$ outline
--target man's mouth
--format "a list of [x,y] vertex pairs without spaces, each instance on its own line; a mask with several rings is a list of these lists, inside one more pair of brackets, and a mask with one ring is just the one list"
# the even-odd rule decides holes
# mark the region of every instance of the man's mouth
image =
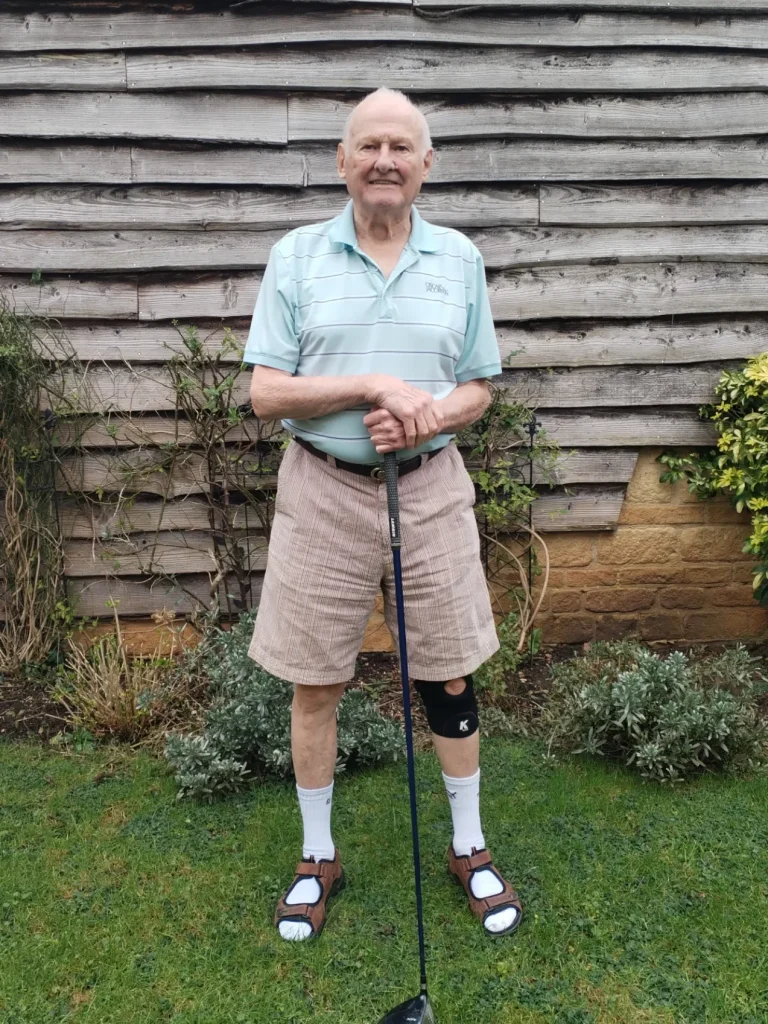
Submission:
[[397,185],[400,183],[395,181],[383,179],[375,179],[369,182],[370,184],[379,185]]

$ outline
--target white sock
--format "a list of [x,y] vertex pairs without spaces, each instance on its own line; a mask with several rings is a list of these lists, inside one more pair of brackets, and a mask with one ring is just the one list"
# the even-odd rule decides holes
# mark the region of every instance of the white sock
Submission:
[[481,826],[479,802],[480,780],[480,768],[474,775],[464,778],[452,778],[443,773],[452,816],[454,832],[453,839],[453,847],[457,856],[466,856],[471,854],[473,847],[479,850],[486,848]]
[[[329,786],[318,789],[303,789],[297,785],[297,793],[303,821],[304,833],[303,856],[306,860],[313,855],[317,862],[321,859],[334,860],[335,850],[330,827],[332,805],[333,781]],[[286,901],[287,905],[306,904],[315,904],[321,895],[321,888],[316,879],[310,877],[301,879],[287,896]],[[281,921],[278,926],[279,933],[285,939],[291,941],[300,941],[311,936],[311,928],[306,922]]]
[[[480,771],[479,767],[474,775],[464,778],[455,778],[443,775],[452,815],[454,832],[453,846],[456,856],[466,856],[471,854],[473,849],[480,850],[486,848],[481,824],[479,803]],[[491,870],[479,870],[471,876],[470,887],[475,898],[481,899],[502,893],[503,885]],[[508,908],[489,915],[485,921],[484,927],[491,932],[502,932],[513,923],[517,915],[516,908]]]
[[334,782],[326,787],[318,789],[303,789],[297,785],[297,793],[303,821],[304,836],[303,845],[303,857],[307,859],[314,855],[316,862],[321,859],[334,860],[335,848],[331,833],[331,817]]

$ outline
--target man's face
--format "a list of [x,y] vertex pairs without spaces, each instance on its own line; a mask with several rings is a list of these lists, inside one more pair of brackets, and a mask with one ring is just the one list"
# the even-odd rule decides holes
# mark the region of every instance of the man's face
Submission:
[[369,213],[397,213],[409,209],[427,176],[432,163],[433,150],[424,151],[421,124],[415,112],[402,101],[387,100],[363,105],[358,109],[351,125],[347,145],[339,143],[337,155],[338,169],[357,208]]

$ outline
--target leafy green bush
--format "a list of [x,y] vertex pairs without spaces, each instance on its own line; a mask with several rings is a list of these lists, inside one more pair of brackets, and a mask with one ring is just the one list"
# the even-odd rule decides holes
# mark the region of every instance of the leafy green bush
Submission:
[[739,512],[746,508],[751,512],[752,532],[744,544],[743,551],[754,555],[758,562],[754,570],[753,584],[756,598],[761,605],[768,605],[768,352],[749,359],[741,370],[724,370],[715,389],[718,402],[700,407],[699,416],[712,422],[718,434],[717,448],[704,453],[695,452],[681,456],[664,451],[658,459],[669,468],[659,477],[662,482],[673,482],[686,477],[691,492],[702,498],[723,494],[729,495],[732,504]]
[[497,627],[497,633],[500,644],[499,650],[473,673],[473,682],[478,689],[486,692],[491,698],[499,698],[508,692],[511,680],[520,666],[528,657],[530,652],[536,654],[540,647],[542,632],[540,628],[535,628],[530,631],[528,649],[520,649],[520,620],[517,612],[509,612]]
[[673,652],[664,660],[636,642],[594,643],[586,655],[552,667],[553,691],[546,715],[553,744],[569,751],[616,758],[637,769],[644,778],[659,781],[676,781],[705,770],[758,768],[765,763],[768,727],[758,714],[754,698],[765,682],[754,660],[741,644],[718,657],[693,663],[683,652]]
[[[262,770],[287,778],[292,772],[290,748],[290,713],[293,685],[262,670],[246,655],[253,628],[253,613],[244,613],[230,631],[216,630],[200,647],[195,655],[197,670],[205,672],[209,680],[213,702],[205,717],[204,732],[199,735],[170,734],[166,742],[166,757],[175,770],[180,789],[177,796],[207,799],[242,789]],[[349,765],[366,767],[397,758],[403,749],[403,733],[395,721],[382,715],[361,691],[349,691],[342,697],[338,712],[338,771]]]

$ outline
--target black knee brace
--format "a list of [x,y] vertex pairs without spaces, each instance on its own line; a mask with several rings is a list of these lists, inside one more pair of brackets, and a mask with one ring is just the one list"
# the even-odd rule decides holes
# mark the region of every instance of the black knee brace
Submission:
[[441,682],[414,680],[414,686],[423,701],[429,726],[435,734],[449,738],[462,738],[470,736],[478,730],[478,709],[471,675],[467,675],[465,689],[457,695],[450,694],[445,688],[445,683]]

